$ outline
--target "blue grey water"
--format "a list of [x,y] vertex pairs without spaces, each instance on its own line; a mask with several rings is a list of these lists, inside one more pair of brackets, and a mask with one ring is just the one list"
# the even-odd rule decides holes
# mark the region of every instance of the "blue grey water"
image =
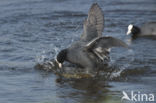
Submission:
[[[0,3],[0,103],[121,103],[122,91],[130,92],[131,91],[139,91],[142,93],[152,93],[156,95],[156,40],[148,39],[141,38],[132,42],[129,39],[126,35],[127,26],[131,23],[141,26],[142,23],[152,21],[156,21],[156,0],[90,0],[86,1],[82,0],[1,0]],[[130,45],[131,50],[123,49],[113,48],[111,54],[111,63],[121,69],[121,71],[115,72],[109,80],[101,81],[95,80],[97,81],[70,81],[62,83],[56,83],[57,76],[52,73],[41,71],[34,69],[35,64],[54,57],[61,49],[66,47],[76,40],[78,40],[82,32],[82,25],[83,21],[87,16],[88,10],[93,2],[96,2],[100,5],[104,12],[105,18],[105,28],[103,34],[119,38],[126,42]]]

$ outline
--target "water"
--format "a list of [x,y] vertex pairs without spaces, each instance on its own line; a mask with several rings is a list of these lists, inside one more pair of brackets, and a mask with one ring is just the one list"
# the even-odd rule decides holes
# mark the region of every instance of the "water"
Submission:
[[[81,0],[77,1],[71,0],[66,1],[62,0],[1,0],[0,3],[0,65],[0,102],[3,103],[96,103],[121,103],[122,91],[130,92],[131,90],[135,91],[139,91],[142,93],[152,93],[156,94],[156,55],[156,41],[154,40],[142,38],[132,42],[129,39],[126,35],[127,26],[132,23],[140,26],[143,22],[156,21],[156,0],[119,0],[87,1]],[[57,76],[50,72],[40,71],[34,69],[35,64],[54,57],[63,48],[67,47],[72,42],[79,39],[82,32],[82,22],[87,16],[88,9],[93,2],[98,2],[104,12],[105,18],[105,28],[103,34],[119,38],[130,44],[131,49],[130,50],[114,48],[111,53],[112,64],[118,67],[121,71],[113,73],[111,79],[105,80],[83,80],[67,81],[59,83],[56,82]]]

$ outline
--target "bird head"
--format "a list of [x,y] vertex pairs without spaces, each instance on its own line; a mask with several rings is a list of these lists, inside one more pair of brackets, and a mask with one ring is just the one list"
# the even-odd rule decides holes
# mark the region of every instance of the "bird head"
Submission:
[[67,54],[67,49],[64,49],[60,51],[57,56],[55,60],[59,67],[60,68],[62,68],[62,63],[66,60]]

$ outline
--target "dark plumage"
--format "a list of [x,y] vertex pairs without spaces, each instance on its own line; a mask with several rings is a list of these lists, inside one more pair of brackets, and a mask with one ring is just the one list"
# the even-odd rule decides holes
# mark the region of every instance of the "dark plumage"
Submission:
[[139,37],[144,37],[153,36],[154,37],[155,36],[156,38],[156,22],[151,22],[143,24],[140,28],[134,25],[130,24],[128,27],[127,35],[131,34],[133,40],[134,39],[135,39]]
[[64,50],[61,50],[57,56],[57,59],[56,59],[59,63],[63,63],[64,61],[67,57],[67,51],[68,53],[67,49],[62,49]]
[[64,62],[62,61],[67,61],[73,64],[75,64],[84,68],[89,71],[95,70],[104,66],[104,64],[108,62],[109,60],[109,56],[110,48],[113,47],[128,47],[125,43],[118,39],[111,37],[102,37],[102,33],[104,28],[104,17],[103,13],[101,9],[96,2],[91,7],[88,14],[88,18],[85,21],[83,27],[83,33],[81,36],[80,40],[74,43],[69,47],[59,52],[57,56],[56,60],[58,63],[59,64]]

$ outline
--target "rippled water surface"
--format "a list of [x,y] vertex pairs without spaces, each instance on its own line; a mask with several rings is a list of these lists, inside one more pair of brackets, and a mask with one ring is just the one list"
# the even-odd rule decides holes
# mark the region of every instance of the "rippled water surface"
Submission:
[[[122,91],[130,92],[131,90],[135,91],[139,91],[142,93],[152,93],[156,95],[156,49],[156,40],[148,39],[141,38],[131,42],[126,35],[127,26],[131,23],[141,26],[142,23],[152,21],[156,21],[156,0],[101,0],[97,1],[71,0],[0,0],[0,73],[0,102],[3,103],[121,103]],[[122,71],[115,72],[109,80],[90,79],[86,80],[86,79],[81,80],[67,81],[59,83],[56,82],[57,76],[50,72],[40,71],[34,69],[35,64],[54,57],[61,49],[66,47],[76,40],[78,40],[82,32],[82,25],[83,21],[87,16],[88,10],[93,2],[98,2],[104,12],[105,18],[105,27],[103,35],[110,35],[122,39],[130,45],[130,50],[114,48],[111,53],[111,64],[117,66]]]

